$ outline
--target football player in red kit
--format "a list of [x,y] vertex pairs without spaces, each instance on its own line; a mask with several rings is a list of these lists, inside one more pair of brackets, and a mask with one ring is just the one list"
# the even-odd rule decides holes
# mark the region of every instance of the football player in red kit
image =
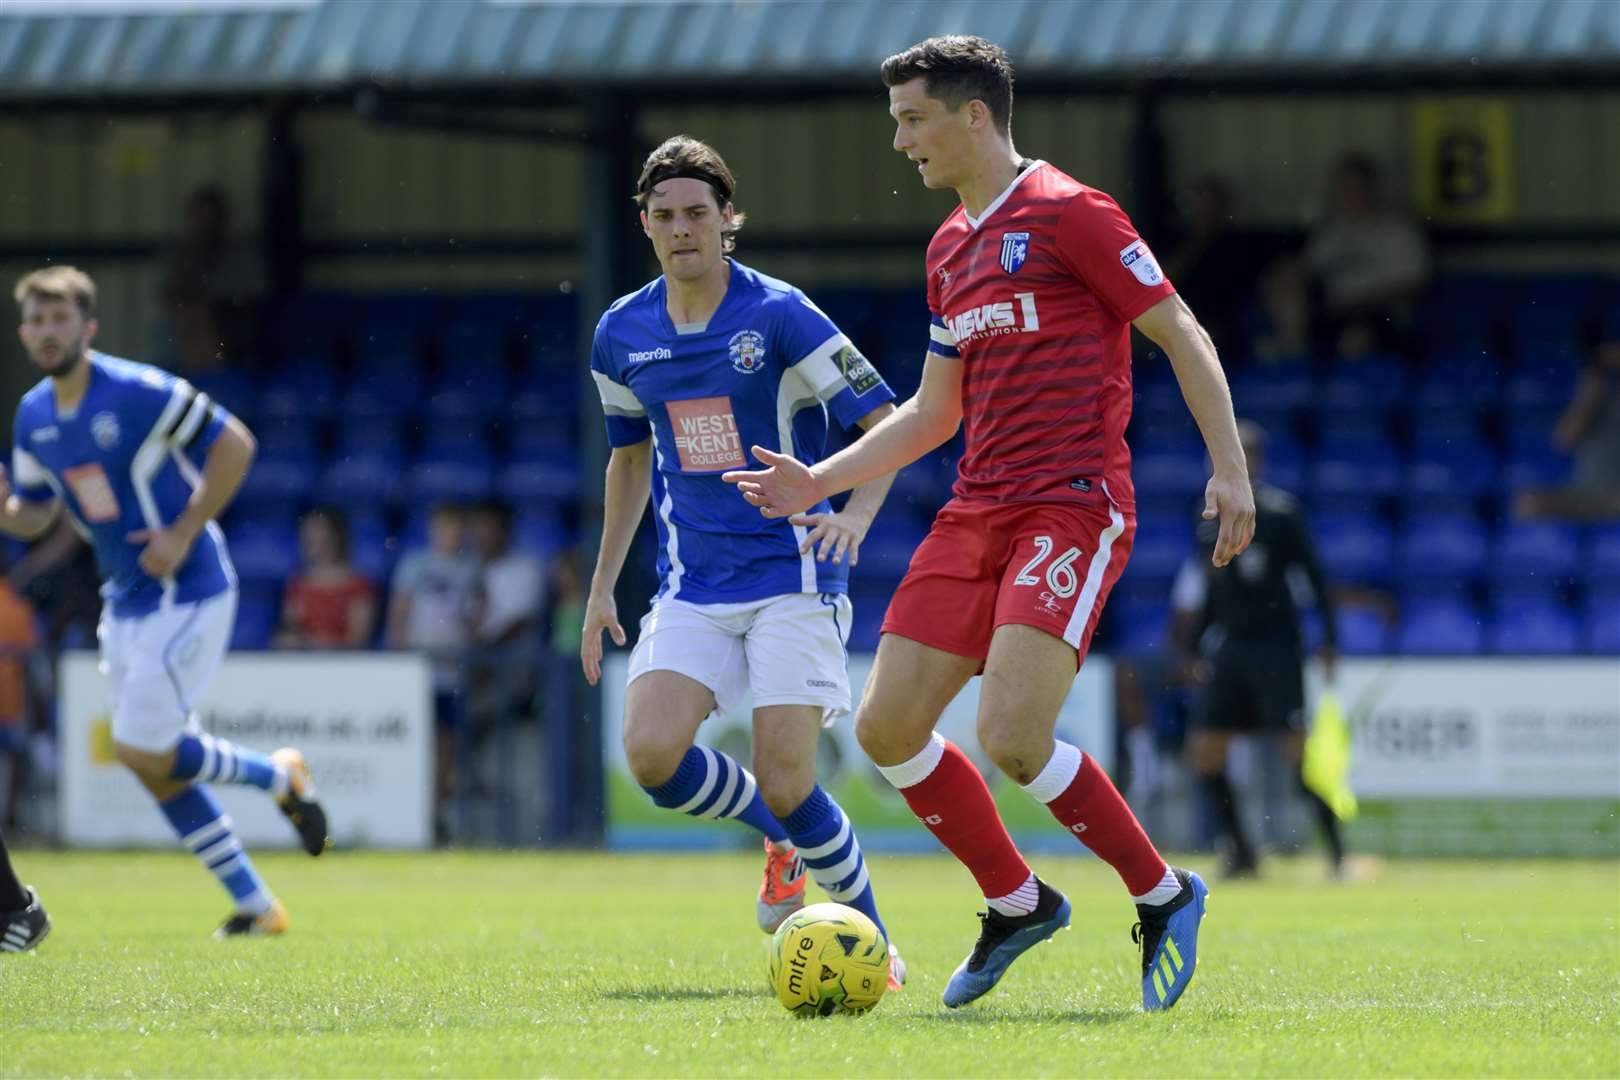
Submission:
[[1012,70],[1005,52],[979,37],[930,38],[883,62],[896,131],[893,147],[915,162],[925,186],[954,188],[962,202],[939,229],[927,251],[930,342],[919,393],[848,449],[812,467],[756,447],[768,469],[726,475],[767,518],[797,514],[827,496],[898,468],[941,445],[965,422],[965,447],[951,501],[942,509],[891,603],[856,723],[860,743],[926,826],[972,872],[986,899],[979,941],[945,987],[946,1005],[964,1005],[990,990],[1017,956],[1070,922],[1070,902],[1033,873],[1009,838],[982,777],[959,749],[933,732],[942,711],[972,675],[983,674],[976,734],[989,757],[1120,875],[1137,908],[1144,1009],[1173,1006],[1192,979],[1207,890],[1198,875],[1166,865],[1106,774],[1089,754],[1054,738],[1055,722],[1108,594],[1128,559],[1136,521],[1125,434],[1131,411],[1130,331],[1133,324],[1167,353],[1214,464],[1203,515],[1221,523],[1212,561],[1225,566],[1253,536],[1254,504],[1226,382],[1211,342],[1115,201],[1046,163],[1021,157],[1011,140]]

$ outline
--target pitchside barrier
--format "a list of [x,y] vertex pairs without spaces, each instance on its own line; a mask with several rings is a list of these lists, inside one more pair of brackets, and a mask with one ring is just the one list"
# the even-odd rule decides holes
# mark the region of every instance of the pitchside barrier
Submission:
[[[1361,814],[1351,829],[1352,846],[1361,852],[1395,854],[1620,854],[1620,662],[1613,658],[1363,659],[1341,660],[1335,686],[1353,731],[1352,785],[1361,801]],[[611,847],[738,847],[752,842],[748,830],[657,810],[630,776],[621,743],[625,655],[604,660],[602,734],[606,779],[606,836]],[[859,827],[864,845],[874,849],[935,851],[934,842],[856,744],[851,718],[844,717],[822,738],[819,776]],[[1021,845],[1036,849],[1073,849],[1046,812],[988,764],[973,735],[978,686],[974,679],[949,707],[938,730],[963,748],[986,774],[1009,829]],[[1093,657],[1082,670],[1058,718],[1058,735],[1113,766],[1113,669],[1107,658]],[[748,763],[751,728],[747,707],[707,719],[698,738]],[[871,666],[871,655],[853,655],[849,666],[857,700]],[[1173,844],[1201,834],[1194,821],[1175,821],[1168,828]],[[1181,793],[1178,813],[1197,815],[1197,799]],[[1313,706],[1323,682],[1314,671],[1310,681]]]
[[[265,753],[287,743],[302,748],[312,765],[337,845],[419,849],[431,842],[432,716],[431,678],[427,660],[414,654],[328,654],[232,653],[225,659],[198,708],[205,730]],[[114,757],[106,684],[94,652],[70,652],[62,656],[59,669],[60,807],[62,840],[71,846],[174,846],[174,835],[146,792]],[[272,802],[256,789],[213,784],[214,791],[248,847],[293,846],[297,838]]]

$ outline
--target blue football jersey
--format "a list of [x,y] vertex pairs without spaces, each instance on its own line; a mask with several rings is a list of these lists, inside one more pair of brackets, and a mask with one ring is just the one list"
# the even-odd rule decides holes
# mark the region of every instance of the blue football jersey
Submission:
[[73,523],[92,546],[104,581],[102,592],[114,615],[126,618],[150,613],[164,602],[199,602],[236,584],[221,530],[210,522],[172,578],[159,581],[146,574],[137,563],[144,544],[127,540],[129,533],[171,525],[183,512],[201,475],[201,461],[226,424],[226,412],[187,382],[157,368],[91,352],[89,386],[72,413],[59,413],[49,377],[24,394],[16,413],[12,484],[18,497],[35,502],[61,497]]
[[895,396],[871,364],[800,290],[732,261],[727,293],[708,323],[678,326],[669,319],[663,277],[614,303],[597,324],[590,363],[603,405],[609,442],[616,447],[638,444],[651,436],[653,448],[652,495],[658,539],[659,596],[704,603],[737,603],[797,592],[840,593],[847,591],[848,564],[823,563],[799,551],[808,530],[782,519],[768,520],[719,477],[726,470],[761,467],[748,451],[756,443],[814,465],[826,451],[828,410],[846,429]]

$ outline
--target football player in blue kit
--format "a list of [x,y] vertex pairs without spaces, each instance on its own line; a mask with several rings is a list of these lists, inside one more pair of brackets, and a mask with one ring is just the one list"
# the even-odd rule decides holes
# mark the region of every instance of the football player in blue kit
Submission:
[[[818,731],[852,707],[845,646],[850,626],[847,574],[893,477],[885,477],[855,491],[839,513],[826,503],[790,520],[765,521],[719,478],[725,470],[745,467],[754,443],[817,459],[825,447],[828,411],[845,427],[869,428],[893,410],[893,394],[868,361],[803,292],[729,258],[743,215],[730,203],[736,181],[719,154],[697,139],[676,135],[647,157],[634,195],[663,275],[609,307],[596,328],[591,360],[612,449],[605,482],[603,536],[585,614],[581,655],[587,679],[599,681],[604,628],[620,646],[626,643],[612,593],[650,494],[654,504],[660,585],[629,661],[623,741],[632,774],[658,806],[706,819],[738,819],[762,833],[768,862],[757,908],[759,927],[769,933],[804,903],[805,869],[833,900],[857,908],[882,927],[860,846],[842,809],[815,781]],[[711,711],[737,704],[752,693],[753,769],[693,740]],[[904,968],[891,944],[891,987],[904,981]]]
[[202,732],[194,707],[229,646],[238,586],[216,518],[235,494],[255,453],[255,441],[245,425],[188,383],[159,369],[93,352],[95,287],[86,273],[61,264],[26,275],[16,285],[22,344],[45,377],[24,395],[17,408],[11,478],[0,468],[0,530],[24,539],[40,536],[63,510],[93,548],[103,579],[104,605],[98,636],[111,699],[113,741],[118,758],[152,795],[179,838],[230,893],[235,907],[216,936],[282,933],[288,914],[260,878],[206,782],[258,787],[276,800],[312,856],[328,846],[327,823],[301,752],[287,747],[266,756]]

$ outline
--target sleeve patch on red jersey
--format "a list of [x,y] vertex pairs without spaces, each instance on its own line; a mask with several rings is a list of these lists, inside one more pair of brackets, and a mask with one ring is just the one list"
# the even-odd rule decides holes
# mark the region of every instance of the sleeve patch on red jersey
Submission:
[[1122,265],[1130,270],[1139,282],[1145,286],[1157,286],[1166,280],[1154,256],[1144,241],[1138,238],[1121,250],[1119,257]]

